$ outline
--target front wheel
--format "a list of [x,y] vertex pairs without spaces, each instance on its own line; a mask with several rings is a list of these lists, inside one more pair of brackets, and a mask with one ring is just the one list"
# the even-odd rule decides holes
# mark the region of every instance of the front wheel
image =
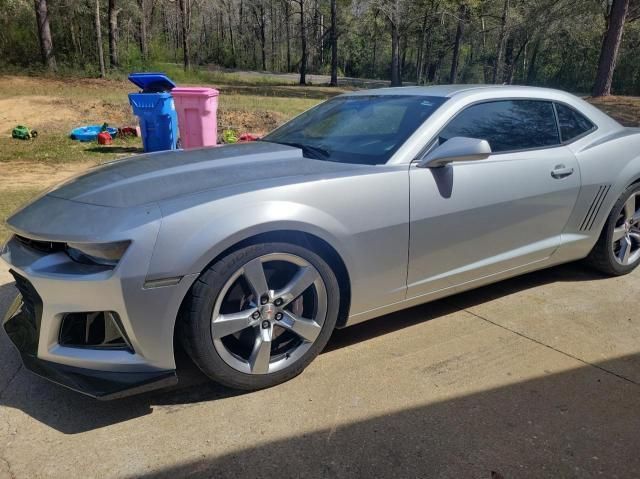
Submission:
[[316,357],[326,344],[337,321],[339,302],[339,288],[334,272],[321,257],[303,247],[286,243],[262,243],[248,246],[237,250],[208,267],[194,285],[187,299],[181,320],[181,338],[186,350],[199,368],[212,379],[224,385],[238,389],[251,390],[273,386],[296,376]]
[[615,276],[627,274],[634,270],[640,262],[640,184],[635,184],[628,187],[613,207],[598,241],[591,252],[587,260],[593,267],[608,275]]

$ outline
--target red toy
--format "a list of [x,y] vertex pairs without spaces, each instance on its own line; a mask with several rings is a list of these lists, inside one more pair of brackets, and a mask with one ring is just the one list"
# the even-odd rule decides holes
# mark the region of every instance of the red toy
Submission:
[[260,139],[260,136],[249,133],[243,133],[239,138],[240,143],[241,142],[245,142],[256,141]]
[[100,132],[97,136],[98,144],[103,145],[111,145],[112,143],[112,138],[110,134],[108,132],[104,131],[105,132]]

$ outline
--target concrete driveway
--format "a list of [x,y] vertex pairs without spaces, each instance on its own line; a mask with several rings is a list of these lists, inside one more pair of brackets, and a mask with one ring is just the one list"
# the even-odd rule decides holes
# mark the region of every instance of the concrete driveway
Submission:
[[[241,395],[209,383],[183,358],[180,362],[181,385],[172,390],[106,403],[97,402],[44,381],[24,370],[4,333],[0,339],[0,476],[23,478],[50,477],[452,477],[502,478],[527,477],[640,477],[640,317],[637,300],[640,295],[640,271],[624,278],[604,279],[576,264],[533,274],[378,319],[335,333],[328,349],[299,377],[277,388]],[[0,314],[5,311],[14,292],[8,275],[0,272]]]

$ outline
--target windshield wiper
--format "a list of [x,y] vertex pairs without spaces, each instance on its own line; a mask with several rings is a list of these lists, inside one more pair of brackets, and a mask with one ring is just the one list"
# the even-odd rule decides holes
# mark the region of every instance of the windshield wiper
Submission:
[[273,142],[301,149],[304,156],[310,157],[314,159],[325,160],[329,159],[331,155],[329,151],[323,148],[311,145],[304,144],[300,143],[290,142]]

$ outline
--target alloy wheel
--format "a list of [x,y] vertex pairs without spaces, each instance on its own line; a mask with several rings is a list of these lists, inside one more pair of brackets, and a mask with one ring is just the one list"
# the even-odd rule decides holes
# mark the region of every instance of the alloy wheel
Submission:
[[640,257],[640,208],[638,204],[638,200],[640,193],[633,193],[627,200],[624,205],[614,228],[612,243],[613,253],[616,260],[619,264],[627,266],[636,262]]
[[211,324],[213,347],[226,364],[238,371],[250,374],[266,374],[278,371],[294,363],[307,352],[320,334],[327,312],[327,296],[325,284],[318,270],[310,263],[299,256],[288,253],[270,253],[251,260],[235,272],[224,285],[214,305]]

